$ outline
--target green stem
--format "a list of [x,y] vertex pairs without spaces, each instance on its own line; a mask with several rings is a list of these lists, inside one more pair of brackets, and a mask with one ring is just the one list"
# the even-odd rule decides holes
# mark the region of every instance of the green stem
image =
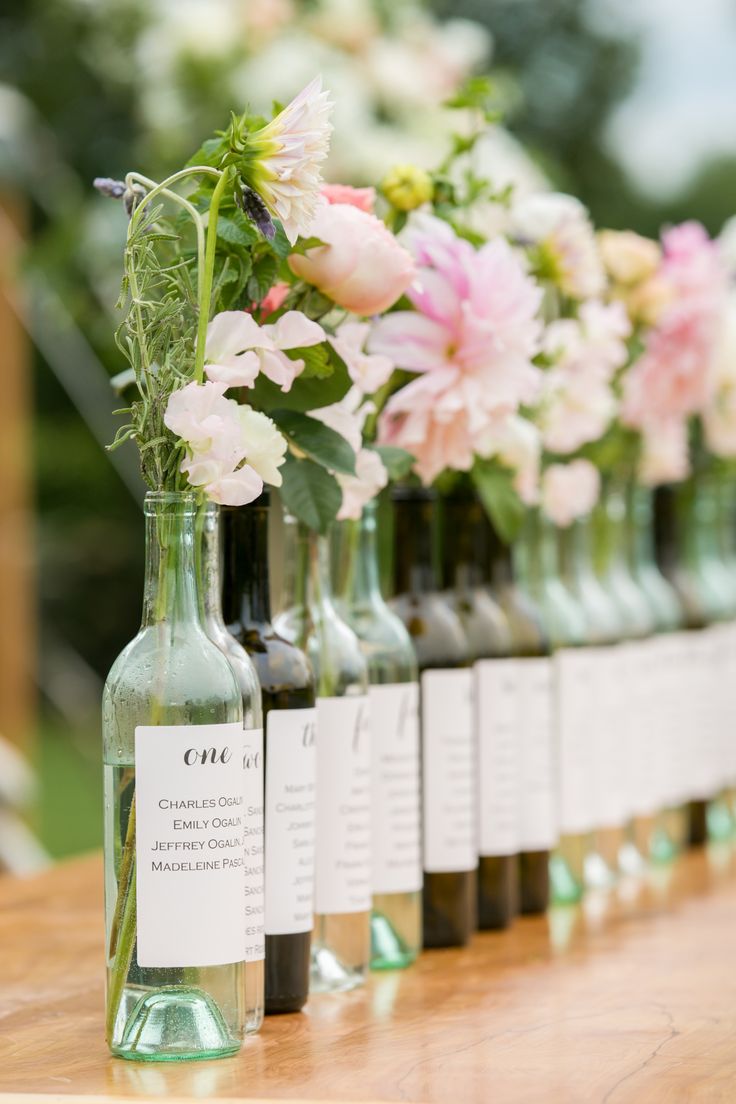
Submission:
[[216,249],[217,225],[220,203],[230,176],[227,168],[222,174],[213,192],[210,204],[205,257],[204,275],[200,300],[194,376],[195,381],[201,383],[204,375],[205,345],[210,312]]

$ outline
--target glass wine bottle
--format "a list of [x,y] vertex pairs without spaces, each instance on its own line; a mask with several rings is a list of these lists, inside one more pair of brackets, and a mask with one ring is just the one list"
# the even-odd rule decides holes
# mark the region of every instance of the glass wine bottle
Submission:
[[595,812],[595,825],[590,838],[590,849],[585,858],[585,887],[592,889],[609,889],[616,881],[620,851],[623,846],[627,810],[624,798],[627,784],[625,759],[621,754],[621,725],[619,665],[620,650],[615,647],[624,635],[624,627],[615,601],[598,579],[594,571],[592,543],[592,522],[590,516],[579,518],[566,527],[558,528],[558,549],[562,579],[582,608],[586,618],[586,645],[596,650],[591,654],[589,732],[593,747],[593,793]]
[[424,872],[423,923],[424,947],[458,946],[467,943],[477,925],[477,853],[474,806],[474,748],[472,682],[469,647],[459,619],[440,593],[435,551],[436,495],[430,488],[394,487],[394,597],[390,604],[412,637],[420,673],[423,851]]
[[238,641],[228,632],[223,619],[221,595],[221,569],[220,508],[211,502],[199,506],[197,525],[200,530],[194,555],[198,560],[198,574],[204,627],[209,638],[227,658],[236,677],[243,699],[243,724],[245,735],[244,765],[248,765],[246,806],[251,812],[245,835],[245,928],[246,934],[245,985],[246,1033],[260,1030],[264,1014],[264,827],[263,804],[263,719],[258,679],[252,662]]
[[488,544],[488,584],[491,594],[503,610],[511,637],[511,654],[515,662],[511,668],[512,682],[516,700],[516,731],[520,755],[519,788],[519,901],[521,914],[535,914],[545,912],[549,904],[549,854],[557,841],[556,809],[553,752],[553,683],[549,641],[543,626],[541,613],[528,592],[523,591],[517,580],[520,559],[524,563],[523,547],[514,549],[502,540],[489,520],[486,529]]
[[492,661],[510,656],[511,638],[505,615],[484,584],[489,555],[485,512],[476,495],[458,490],[442,502],[442,574],[445,598],[461,621],[474,663],[476,735],[479,761],[478,782],[479,861],[478,872],[478,920],[480,929],[501,929],[507,927],[518,912],[519,759],[515,718],[516,702],[507,664]]
[[516,543],[516,568],[520,584],[537,604],[542,616],[546,634],[554,650],[555,716],[556,743],[559,757],[558,778],[559,841],[550,859],[550,897],[553,904],[572,904],[581,900],[584,892],[584,861],[588,852],[593,813],[590,788],[592,751],[587,731],[586,696],[589,680],[579,668],[586,658],[583,654],[587,625],[583,610],[560,578],[555,527],[536,509],[529,509],[526,514],[520,535]]
[[340,565],[342,576],[339,586],[341,612],[357,637],[368,665],[372,752],[373,846],[373,904],[371,924],[371,968],[375,970],[402,968],[412,964],[422,947],[422,871],[421,850],[419,696],[417,665],[413,645],[405,627],[384,601],[380,588],[376,535],[376,502],[366,503],[360,520],[341,522],[334,530],[335,561]]
[[207,635],[200,606],[195,558],[195,495],[159,492],[146,495],[146,575],[141,629],[114,663],[103,690],[103,724],[105,787],[105,880],[107,959],[107,1039],[112,1052],[120,1057],[145,1061],[213,1058],[233,1054],[240,1048],[246,1024],[243,838],[250,827],[260,828],[260,818],[249,815],[245,801],[243,696],[229,662]]
[[223,508],[223,611],[229,632],[247,652],[257,675],[265,726],[265,857],[266,879],[265,920],[265,1009],[268,1014],[300,1011],[308,998],[313,915],[315,779],[315,681],[310,663],[303,651],[276,633],[271,622],[268,540],[269,504],[267,491],[256,502],[242,507]]
[[687,840],[687,807],[681,803],[683,799],[682,742],[678,737],[677,707],[673,693],[673,681],[678,679],[679,639],[675,634],[683,627],[684,613],[676,591],[660,570],[656,562],[654,536],[654,491],[631,480],[627,489],[627,539],[629,568],[641,591],[648,600],[656,636],[654,669],[655,707],[652,718],[655,738],[659,748],[659,772],[663,778],[662,795],[663,815],[657,819],[650,856],[657,863],[668,863],[685,847]]
[[626,710],[626,750],[634,783],[626,838],[618,860],[622,873],[637,877],[642,874],[662,824],[658,817],[657,747],[651,737],[648,719],[651,715],[653,687],[652,672],[652,651],[648,643],[656,628],[648,600],[632,575],[629,564],[625,485],[615,478],[604,481],[599,502],[594,512],[595,530],[595,561],[597,574],[606,590],[615,600],[623,626],[621,682],[627,687],[623,703]]
[[339,615],[333,599],[328,536],[315,533],[293,519],[286,518],[287,542],[294,548],[295,568],[290,580],[294,591],[282,612],[274,620],[275,630],[306,652],[315,673],[317,690],[316,823],[315,850],[315,916],[312,943],[310,991],[314,992],[343,991],[364,983],[370,960],[371,870],[371,759],[367,664],[355,634]]

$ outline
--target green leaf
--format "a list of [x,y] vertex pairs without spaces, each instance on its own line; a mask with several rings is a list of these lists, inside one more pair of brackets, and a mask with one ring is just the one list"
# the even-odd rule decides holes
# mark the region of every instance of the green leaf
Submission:
[[259,241],[259,235],[257,229],[242,215],[238,219],[238,212],[233,211],[231,216],[220,214],[217,225],[217,235],[219,239],[228,244],[248,247]]
[[270,416],[282,432],[303,452],[314,461],[333,471],[355,476],[355,452],[343,436],[316,419],[297,411],[284,409],[271,411]]
[[304,367],[299,377],[300,379],[311,378],[326,379],[333,374],[334,368],[327,351],[328,347],[323,343],[318,345],[284,350],[285,354],[292,360],[304,360]]
[[327,245],[323,240],[315,236],[308,236],[310,237],[299,238],[294,246],[290,246],[289,253],[294,254],[303,255],[311,249]]
[[323,468],[307,459],[300,460],[289,455],[280,469],[283,479],[281,490],[281,498],[287,510],[311,529],[324,534],[336,517],[342,502],[342,493],[336,479]]
[[249,400],[254,407],[270,414],[273,410],[284,409],[286,402],[290,411],[308,412],[340,401],[347,393],[352,385],[347,369],[339,357],[329,357],[336,367],[328,378],[321,379],[315,376],[305,378],[300,375],[295,379],[286,397],[280,387],[272,382],[261,372],[257,378],[254,387],[248,390]]
[[507,543],[511,543],[519,533],[526,508],[522,502],[513,486],[513,475],[511,471],[490,461],[476,460],[471,473],[474,482],[489,518],[500,536]]
[[220,137],[214,137],[204,141],[202,145],[189,160],[186,167],[191,167],[199,165],[206,165],[218,168],[222,157],[228,149],[228,145],[225,139]]
[[254,263],[253,270],[247,284],[247,295],[250,301],[257,303],[261,303],[277,279],[278,271],[277,260],[273,255],[267,254]]
[[395,481],[409,474],[415,459],[410,453],[403,449],[393,446],[370,445],[368,446],[379,455],[386,469],[391,480]]

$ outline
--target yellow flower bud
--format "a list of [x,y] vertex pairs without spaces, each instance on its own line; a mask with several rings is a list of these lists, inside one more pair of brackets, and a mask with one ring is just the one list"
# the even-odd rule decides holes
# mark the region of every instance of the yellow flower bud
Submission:
[[401,211],[410,211],[431,200],[433,193],[432,180],[426,171],[412,164],[395,165],[383,179],[381,190],[386,199],[397,209]]

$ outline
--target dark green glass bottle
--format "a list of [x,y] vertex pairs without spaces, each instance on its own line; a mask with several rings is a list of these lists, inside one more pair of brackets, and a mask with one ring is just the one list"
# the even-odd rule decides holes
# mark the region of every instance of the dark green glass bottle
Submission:
[[478,799],[479,843],[480,851],[478,871],[478,916],[480,929],[502,929],[509,925],[518,911],[518,752],[515,728],[515,703],[506,665],[491,662],[510,655],[511,639],[506,617],[485,586],[489,553],[486,514],[478,498],[470,492],[459,491],[442,501],[442,574],[445,597],[462,622],[475,666],[475,700],[476,734],[479,758]]
[[545,632],[540,611],[529,594],[522,590],[517,579],[518,561],[524,559],[524,553],[503,541],[489,521],[487,528],[488,552],[488,588],[505,614],[511,638],[511,654],[515,662],[514,681],[517,699],[517,718],[521,765],[519,782],[520,794],[520,845],[518,878],[520,910],[522,914],[544,913],[549,905],[549,855],[556,841],[553,795],[552,734],[552,675],[549,640]]
[[440,592],[436,560],[436,494],[430,489],[397,486],[394,491],[394,596],[390,605],[406,627],[414,643],[420,675],[423,792],[422,801],[424,874],[423,919],[424,947],[460,946],[466,943],[477,926],[477,850],[475,824],[475,790],[471,656],[469,646],[459,618]]
[[[223,612],[228,630],[252,657],[261,686],[265,733],[265,794],[266,918],[265,1013],[297,1012],[304,1006],[309,992],[314,844],[314,794],[315,776],[314,731],[315,682],[310,662],[301,650],[274,632],[271,620],[268,556],[268,499],[266,494],[249,506],[222,508],[224,559],[223,584]],[[292,813],[281,811],[287,794]]]

